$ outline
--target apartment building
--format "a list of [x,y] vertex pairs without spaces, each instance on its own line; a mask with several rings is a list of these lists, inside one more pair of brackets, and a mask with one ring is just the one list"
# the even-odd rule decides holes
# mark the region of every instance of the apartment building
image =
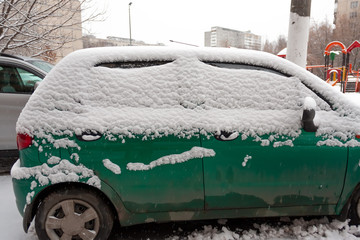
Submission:
[[220,27],[211,27],[211,31],[205,32],[205,47],[230,47],[250,49],[257,50],[261,50],[261,36],[254,34],[249,31],[245,32],[226,28]]
[[348,20],[354,24],[359,24],[360,18],[360,1],[358,0],[335,0],[334,19],[334,24],[339,26],[339,22],[341,18],[344,18]]

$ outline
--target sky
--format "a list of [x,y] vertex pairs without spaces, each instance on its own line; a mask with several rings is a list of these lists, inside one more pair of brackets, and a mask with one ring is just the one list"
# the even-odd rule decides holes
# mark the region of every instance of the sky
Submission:
[[[263,43],[267,38],[271,41],[276,40],[279,35],[287,35],[291,0],[130,0],[126,1],[122,0],[93,0],[93,6],[90,10],[100,11],[104,11],[104,21],[94,22],[84,25],[85,29],[92,34],[100,38],[105,38],[111,36],[129,38],[129,3],[133,2],[130,8],[132,39],[139,40],[149,43],[162,43],[166,45],[177,45],[169,41],[172,40],[200,46],[204,46],[204,32],[209,31],[214,26],[224,27],[241,31],[249,31],[262,36]],[[311,13],[311,20],[316,22],[325,21],[333,22],[334,0],[312,0]]]

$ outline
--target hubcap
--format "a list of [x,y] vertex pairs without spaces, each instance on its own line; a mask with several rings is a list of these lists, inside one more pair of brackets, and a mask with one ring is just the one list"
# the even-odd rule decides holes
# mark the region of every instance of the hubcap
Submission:
[[50,210],[47,216],[45,225],[46,231],[48,235],[51,240],[66,240],[79,239],[87,240],[94,239],[98,233],[99,229],[99,217],[97,213],[93,207],[87,203],[81,200],[71,200],[73,199],[61,201],[52,208]]
[[356,209],[358,218],[360,218],[360,198],[357,202],[357,204]]

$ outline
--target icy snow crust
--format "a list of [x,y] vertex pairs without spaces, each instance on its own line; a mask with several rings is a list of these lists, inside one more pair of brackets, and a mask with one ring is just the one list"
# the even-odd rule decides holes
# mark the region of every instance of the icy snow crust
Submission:
[[[178,49],[163,47],[118,47],[80,50],[67,56],[49,73],[30,99],[17,121],[17,132],[24,133],[41,138],[49,134],[55,135],[78,134],[90,129],[109,136],[133,137],[139,135],[158,137],[172,134],[177,136],[188,137],[199,131],[204,135],[222,131],[237,131],[249,136],[256,136],[273,133],[295,137],[300,134],[302,107],[305,97],[312,97],[316,100],[317,110],[316,123],[319,127],[317,134],[347,142],[360,132],[359,110],[346,100],[341,93],[336,91],[312,74],[288,61],[272,55],[255,51],[231,49]],[[211,66],[203,62],[227,62],[261,66],[275,69],[291,77],[283,76],[263,71],[228,69]],[[173,61],[165,65],[131,69],[110,68],[97,66],[96,64],[127,61],[153,61]],[[328,99],[336,110],[331,112],[328,105],[303,85],[301,81]]]

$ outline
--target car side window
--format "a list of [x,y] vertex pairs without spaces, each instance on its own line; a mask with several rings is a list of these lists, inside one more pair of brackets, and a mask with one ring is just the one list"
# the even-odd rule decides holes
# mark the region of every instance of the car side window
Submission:
[[33,92],[35,83],[42,80],[41,78],[28,71],[21,68],[8,66],[0,66],[0,92],[3,93],[31,93]]

